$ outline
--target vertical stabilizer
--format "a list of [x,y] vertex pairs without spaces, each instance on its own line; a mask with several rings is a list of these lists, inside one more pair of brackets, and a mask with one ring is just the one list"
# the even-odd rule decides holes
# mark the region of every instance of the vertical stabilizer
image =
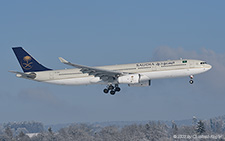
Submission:
[[46,67],[42,65],[38,62],[29,54],[21,47],[14,47],[12,48],[17,58],[20,65],[24,72],[29,72],[44,71],[50,70],[52,69],[46,68]]

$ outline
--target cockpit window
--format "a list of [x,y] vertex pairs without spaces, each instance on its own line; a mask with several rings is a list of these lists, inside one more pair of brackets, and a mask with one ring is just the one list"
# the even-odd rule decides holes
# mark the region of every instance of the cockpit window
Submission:
[[200,64],[207,64],[207,62],[200,62]]
[[183,60],[185,61],[182,61],[182,63],[187,63],[187,60]]

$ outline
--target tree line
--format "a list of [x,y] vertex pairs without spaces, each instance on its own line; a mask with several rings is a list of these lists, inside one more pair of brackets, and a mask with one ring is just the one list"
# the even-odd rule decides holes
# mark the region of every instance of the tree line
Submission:
[[[0,129],[0,141],[168,141],[179,140],[180,136],[182,141],[182,137],[188,137],[185,135],[192,135],[204,137],[203,135],[219,135],[225,137],[225,129],[224,122],[221,118],[206,120],[197,120],[197,118],[193,117],[192,125],[184,126],[178,126],[173,120],[171,123],[171,127],[162,122],[158,121],[150,121],[145,124],[137,124],[127,125],[122,127],[116,126],[107,126],[103,127],[90,124],[74,124],[56,131],[52,131],[51,126],[45,131],[42,123],[36,122],[30,122],[10,123],[4,124]],[[39,133],[34,136],[30,137],[27,133]],[[191,139],[197,141],[202,139],[194,138],[196,139]],[[203,140],[212,140],[212,138],[207,138]],[[218,139],[223,140],[223,137]]]

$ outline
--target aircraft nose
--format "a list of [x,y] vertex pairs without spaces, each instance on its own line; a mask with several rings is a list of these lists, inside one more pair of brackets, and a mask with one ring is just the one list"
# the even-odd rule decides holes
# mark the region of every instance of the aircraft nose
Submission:
[[207,64],[207,69],[209,70],[213,67],[211,65]]

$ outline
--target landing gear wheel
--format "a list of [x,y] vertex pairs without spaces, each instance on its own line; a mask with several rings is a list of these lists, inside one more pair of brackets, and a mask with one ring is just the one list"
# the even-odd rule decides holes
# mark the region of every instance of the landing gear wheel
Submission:
[[109,85],[108,89],[111,90],[115,89],[114,88],[114,86],[110,85]]
[[108,89],[104,89],[103,92],[107,94],[109,91]]
[[108,84],[108,86],[102,91],[105,93],[111,92],[110,93],[111,95],[115,95],[115,93],[121,91],[121,90],[118,84],[112,85],[114,84]]
[[195,82],[192,80],[190,80],[189,83],[192,84]]
[[117,88],[116,86],[115,91],[119,92],[121,90],[118,86]]
[[111,95],[115,95],[115,91],[111,90],[110,93]]

